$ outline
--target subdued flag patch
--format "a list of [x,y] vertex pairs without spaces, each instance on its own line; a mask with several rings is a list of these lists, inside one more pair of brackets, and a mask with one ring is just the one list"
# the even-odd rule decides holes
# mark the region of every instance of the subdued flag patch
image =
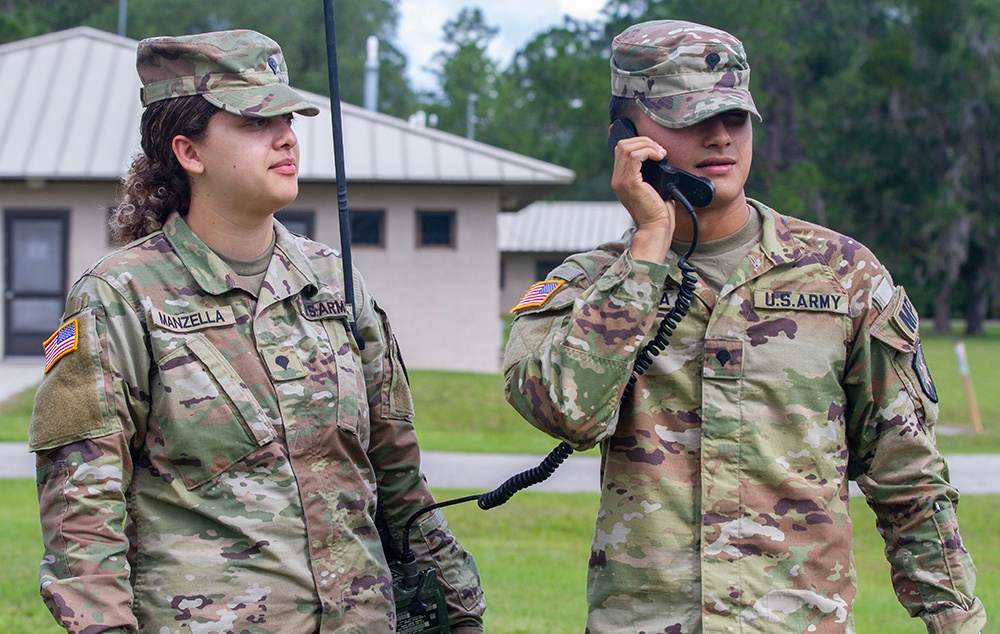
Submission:
[[76,318],[61,327],[43,343],[45,358],[45,364],[43,373],[47,373],[59,359],[77,349],[79,340],[78,337],[78,323]]
[[510,310],[511,313],[530,307],[540,306],[546,302],[565,282],[559,279],[550,279],[535,283],[525,294],[516,306]]
[[904,296],[897,312],[894,316],[893,320],[902,334],[904,334],[911,343],[916,342],[918,338],[918,330],[919,324],[917,314],[912,304],[908,298]]

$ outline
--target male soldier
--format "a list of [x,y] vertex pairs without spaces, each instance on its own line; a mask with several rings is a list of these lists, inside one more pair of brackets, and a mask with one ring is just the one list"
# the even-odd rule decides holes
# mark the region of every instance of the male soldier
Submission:
[[[636,224],[622,239],[571,257],[519,303],[504,363],[508,401],[534,426],[578,449],[602,448],[601,496],[588,577],[588,632],[853,632],[852,605],[856,594],[848,481],[855,480],[876,513],[898,597],[911,615],[923,618],[930,632],[975,633],[985,624],[984,607],[974,596],[975,568],[959,536],[954,507],[959,499],[933,441],[938,399],[921,353],[916,314],[904,291],[864,246],[831,230],[778,213],[743,194],[752,156],[751,114],[760,118],[748,88],[750,71],[741,42],[728,33],[702,25],[670,20],[635,24],[613,40],[611,119],[631,119],[639,134],[616,144],[612,187]],[[682,281],[679,257],[696,237],[691,217],[675,201],[666,202],[640,175],[642,161],[668,158],[673,166],[713,181],[715,198],[696,212],[701,236],[692,260],[699,270],[689,313],[680,322],[666,348],[626,392],[633,363],[677,295]]]

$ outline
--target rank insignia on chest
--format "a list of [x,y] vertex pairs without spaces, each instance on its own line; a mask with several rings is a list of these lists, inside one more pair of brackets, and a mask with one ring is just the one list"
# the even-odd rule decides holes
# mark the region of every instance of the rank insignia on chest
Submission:
[[543,305],[565,282],[559,279],[550,279],[538,282],[529,288],[525,294],[515,307],[511,309],[511,313],[531,307],[535,307]]
[[283,381],[297,379],[305,377],[307,373],[294,348],[290,346],[283,346],[279,348],[267,348],[261,349],[261,353],[266,362],[270,375],[277,381]]

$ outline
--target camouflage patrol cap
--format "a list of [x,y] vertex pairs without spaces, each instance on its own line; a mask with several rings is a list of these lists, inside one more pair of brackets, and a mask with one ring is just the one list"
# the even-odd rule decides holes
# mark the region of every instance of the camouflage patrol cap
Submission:
[[232,30],[177,37],[155,37],[140,41],[137,48],[137,70],[143,85],[139,92],[143,107],[162,100],[187,96],[200,95],[217,107],[234,114],[252,117],[270,117],[296,112],[310,117],[318,114],[320,109],[305,100],[289,87],[287,68],[279,45],[267,36],[251,30]]
[[749,91],[750,69],[742,43],[728,32],[695,23],[675,20],[660,20],[633,25],[614,38],[612,45],[611,65],[612,95],[635,99],[641,110],[655,121],[669,128],[687,127],[725,111],[737,109],[747,111],[761,119]]

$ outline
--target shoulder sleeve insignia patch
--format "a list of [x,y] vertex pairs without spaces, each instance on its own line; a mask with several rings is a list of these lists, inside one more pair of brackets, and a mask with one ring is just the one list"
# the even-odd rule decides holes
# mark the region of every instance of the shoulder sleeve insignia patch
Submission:
[[76,350],[79,343],[77,319],[73,319],[62,326],[46,340],[43,344],[45,359],[43,373],[47,373],[60,358]]
[[510,312],[514,313],[525,308],[541,306],[561,287],[566,283],[561,279],[549,279],[537,283],[531,286],[519,302]]

